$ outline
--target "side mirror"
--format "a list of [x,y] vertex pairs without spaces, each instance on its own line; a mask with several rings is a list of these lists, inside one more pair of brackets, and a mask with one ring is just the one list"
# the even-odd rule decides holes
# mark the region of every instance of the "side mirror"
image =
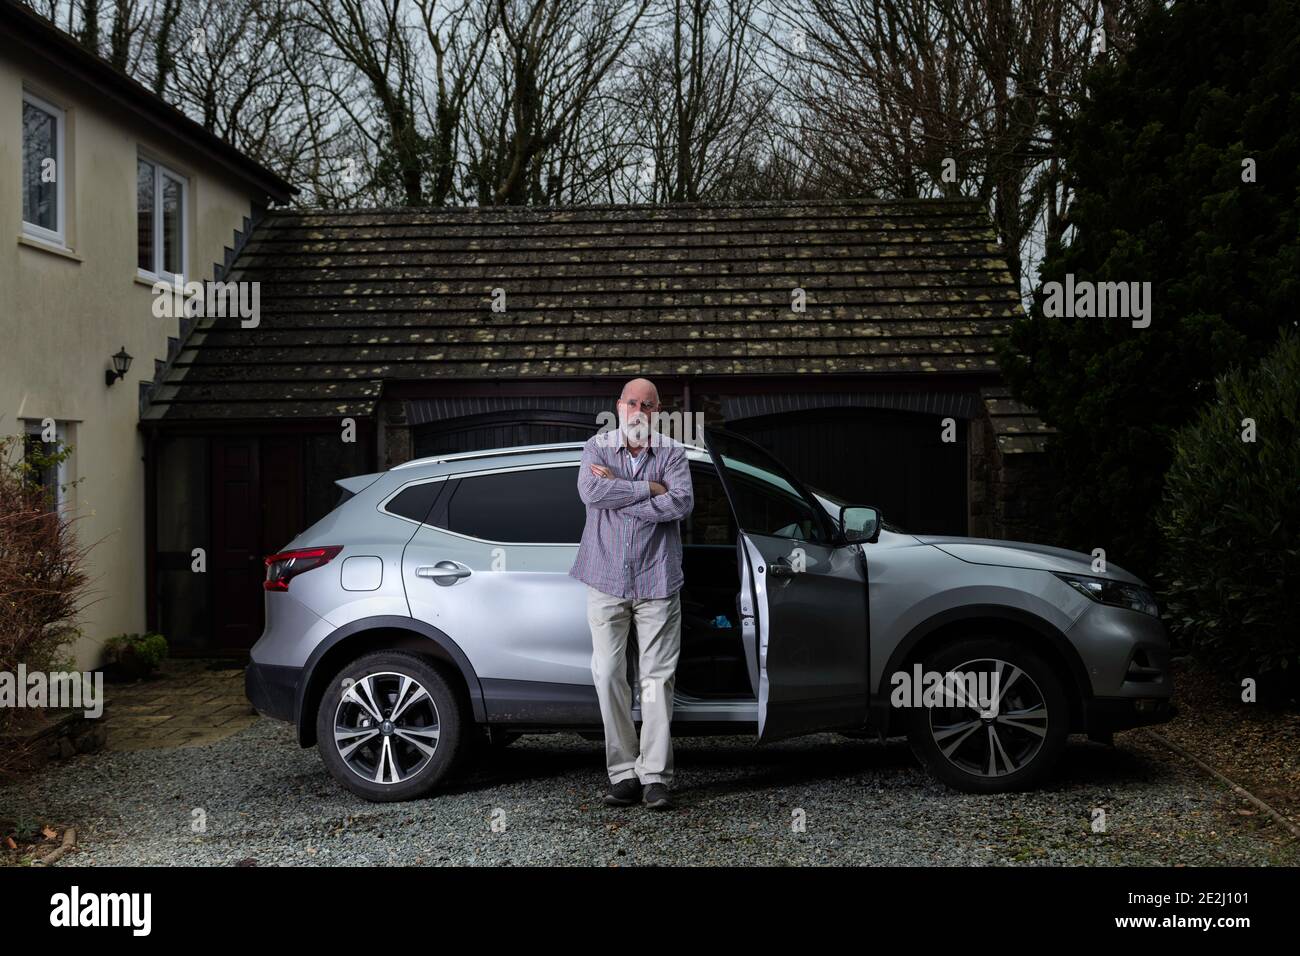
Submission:
[[873,543],[878,540],[881,527],[881,513],[875,508],[867,506],[845,505],[840,509],[839,526],[845,541],[849,543]]

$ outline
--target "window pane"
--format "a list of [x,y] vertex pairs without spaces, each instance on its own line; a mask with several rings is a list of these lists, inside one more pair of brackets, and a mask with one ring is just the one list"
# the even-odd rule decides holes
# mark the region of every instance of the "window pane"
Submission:
[[137,219],[138,265],[140,269],[152,272],[156,270],[154,226],[155,194],[155,170],[153,164],[140,160],[137,166]]
[[522,543],[576,543],[580,541],[586,518],[586,510],[577,493],[577,466],[506,473],[462,479],[453,493],[448,506],[445,527],[456,532],[491,541]]
[[417,485],[398,494],[386,507],[388,512],[422,523],[430,511],[437,498],[447,486],[447,481],[438,481]]
[[[54,231],[58,230],[57,182],[42,182],[42,170],[46,160],[57,160],[57,124],[55,116],[25,101],[23,107],[23,221]],[[53,169],[56,180],[61,171]]]
[[182,232],[183,228],[182,185],[164,174],[162,184],[163,242],[163,270],[169,273],[178,274],[183,273],[182,250]]
[[710,466],[691,464],[690,469],[694,500],[694,508],[683,524],[683,544],[714,544],[735,545],[737,531],[730,504],[714,469]]
[[827,540],[827,518],[822,510],[809,502],[796,485],[797,480],[775,459],[757,446],[715,433],[709,440],[711,448],[721,456],[724,467],[726,485],[732,495],[737,519],[742,529],[754,533],[817,542]]
[[59,452],[59,442],[49,443],[42,441],[39,434],[28,433],[24,437],[24,457],[29,469],[27,477],[33,484],[41,489],[47,509],[53,510],[58,506],[60,494],[58,479],[58,466],[55,458]]

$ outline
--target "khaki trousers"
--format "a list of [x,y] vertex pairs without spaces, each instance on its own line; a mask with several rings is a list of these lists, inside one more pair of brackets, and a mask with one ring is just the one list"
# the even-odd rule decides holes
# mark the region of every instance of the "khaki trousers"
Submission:
[[[611,784],[635,777],[644,785],[657,782],[669,785],[674,772],[670,727],[675,674],[680,648],[681,616],[680,593],[667,598],[619,598],[588,586],[588,619],[593,641],[592,671],[604,728],[607,770]],[[631,712],[632,696],[627,677],[627,644],[631,622],[636,621],[642,725],[639,748]]]

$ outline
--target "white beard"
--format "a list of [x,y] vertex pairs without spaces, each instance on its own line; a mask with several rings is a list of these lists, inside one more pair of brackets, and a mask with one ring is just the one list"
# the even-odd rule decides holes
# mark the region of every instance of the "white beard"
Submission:
[[633,420],[622,422],[621,429],[625,441],[633,445],[642,446],[648,443],[651,431],[651,426],[649,421],[643,417]]

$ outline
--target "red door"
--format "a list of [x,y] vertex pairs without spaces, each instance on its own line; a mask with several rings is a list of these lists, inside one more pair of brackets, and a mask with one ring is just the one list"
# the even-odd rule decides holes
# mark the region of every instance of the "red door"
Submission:
[[282,546],[302,529],[302,442],[298,437],[285,436],[266,441],[255,438],[213,438],[212,443],[212,552],[209,558],[213,600],[212,649],[219,651],[247,649],[255,643],[263,629],[263,601],[264,557]]

